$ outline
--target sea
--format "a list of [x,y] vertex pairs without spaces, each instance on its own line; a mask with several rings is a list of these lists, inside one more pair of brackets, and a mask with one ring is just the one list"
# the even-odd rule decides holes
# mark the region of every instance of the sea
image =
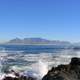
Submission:
[[48,70],[49,70],[53,67],[55,67],[59,65],[60,64],[69,64],[71,60],[72,57],[80,57],[80,50],[76,50],[72,48],[64,48],[63,46],[49,45],[0,45],[0,76],[1,76],[6,72],[10,70],[13,70],[20,73],[21,74],[25,75],[26,76],[36,77],[39,80],[45,75],[47,74]]

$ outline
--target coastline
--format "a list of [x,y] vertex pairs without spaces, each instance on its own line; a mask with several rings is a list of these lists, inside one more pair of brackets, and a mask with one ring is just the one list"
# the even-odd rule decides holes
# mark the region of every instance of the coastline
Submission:
[[80,58],[74,57],[70,60],[72,61],[68,64],[64,64],[66,65],[61,64],[56,67],[54,67],[50,70],[49,70],[47,74],[42,77],[44,78],[40,79],[32,76],[26,75],[28,74],[24,75],[25,74],[19,75],[21,74],[13,70],[9,71],[8,71],[6,75],[3,75],[3,78],[0,80],[79,80],[80,79],[79,74],[80,76],[79,70],[80,72]]

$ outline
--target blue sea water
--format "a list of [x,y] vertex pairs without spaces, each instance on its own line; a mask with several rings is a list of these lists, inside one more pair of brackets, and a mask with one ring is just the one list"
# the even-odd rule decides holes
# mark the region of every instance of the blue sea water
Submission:
[[[64,46],[48,45],[0,45],[0,72],[1,74],[7,71],[7,70],[11,70],[11,69],[19,72],[25,74],[34,76],[34,74],[37,76],[37,77],[41,77],[42,78],[52,66],[56,66],[63,63],[64,64],[68,64],[70,62],[71,58],[72,57],[76,56],[79,57],[80,51],[76,51],[70,48],[65,48]],[[33,74],[29,74],[27,73],[31,73],[32,72]]]
[[0,49],[4,49],[3,48],[8,51],[22,51],[28,53],[41,53],[41,52],[54,53],[56,51],[58,51],[64,49],[64,46],[60,46],[52,45],[0,45]]

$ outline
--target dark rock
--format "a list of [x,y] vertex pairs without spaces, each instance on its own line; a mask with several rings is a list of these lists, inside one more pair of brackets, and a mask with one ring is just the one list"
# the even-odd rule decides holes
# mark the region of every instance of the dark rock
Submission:
[[18,78],[14,78],[10,77],[6,77],[2,80],[21,80]]
[[16,78],[10,77],[6,77],[2,80],[35,80],[37,79],[30,77],[22,76],[17,78],[15,77]]
[[71,63],[69,64],[74,65],[80,65],[80,58],[77,58],[75,57],[71,59]]
[[11,74],[16,77],[12,77],[6,74],[8,76],[3,76],[5,77],[1,80],[36,80],[38,79],[28,76],[21,75],[13,70],[12,70],[8,72],[10,73],[8,74]]
[[58,65],[57,67],[53,67],[50,71],[48,71],[47,75],[44,76],[42,80],[80,80],[80,58],[78,58],[74,57],[73,59],[72,57],[70,64],[66,65]]

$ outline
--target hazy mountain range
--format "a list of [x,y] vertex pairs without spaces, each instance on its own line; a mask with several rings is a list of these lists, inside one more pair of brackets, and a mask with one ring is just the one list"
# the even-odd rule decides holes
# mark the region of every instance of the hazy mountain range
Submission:
[[26,38],[22,39],[18,38],[16,38],[11,40],[5,43],[8,44],[14,44],[25,45],[32,44],[30,45],[34,44],[35,45],[42,44],[47,45],[45,44],[52,45],[69,45],[71,43],[67,41],[52,40],[49,40],[41,38]]

